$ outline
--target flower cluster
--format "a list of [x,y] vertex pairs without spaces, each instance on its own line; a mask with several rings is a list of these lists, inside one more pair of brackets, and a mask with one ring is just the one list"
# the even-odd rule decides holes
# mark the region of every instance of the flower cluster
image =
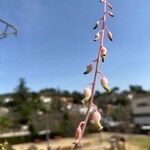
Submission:
[[107,10],[107,7],[110,11],[112,9],[112,5],[105,0],[100,0],[100,1],[103,5],[104,6],[103,13],[102,17],[96,21],[95,26],[92,28],[95,30],[97,29],[101,26],[100,30],[96,33],[94,38],[94,42],[99,41],[100,41],[100,44],[97,56],[97,58],[86,66],[86,69],[83,74],[86,75],[90,73],[94,70],[94,75],[93,82],[87,86],[85,88],[83,92],[84,96],[85,97],[81,100],[82,104],[88,104],[88,109],[86,115],[85,120],[81,121],[78,126],[76,130],[76,140],[74,148],[74,150],[76,150],[80,149],[80,142],[84,133],[88,120],[90,119],[93,124],[99,131],[103,128],[100,122],[101,122],[101,115],[97,107],[94,103],[93,100],[95,90],[96,82],[99,74],[100,76],[100,82],[99,82],[104,90],[109,93],[111,92],[111,89],[110,89],[108,84],[109,82],[105,75],[101,72],[99,70],[99,63],[105,61],[107,53],[107,49],[104,45],[104,40],[105,34],[107,31],[107,36],[110,41],[113,41],[112,34],[110,30],[108,28],[106,24],[106,20],[107,16],[114,17],[113,13]]

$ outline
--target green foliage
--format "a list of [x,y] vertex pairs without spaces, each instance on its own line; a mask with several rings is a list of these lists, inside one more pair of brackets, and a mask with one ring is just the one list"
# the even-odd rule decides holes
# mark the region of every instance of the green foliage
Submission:
[[71,119],[66,111],[65,113],[64,111],[63,115],[63,119],[60,124],[62,134],[65,136],[73,136],[73,132],[72,132],[74,129],[72,124]]
[[39,92],[41,96],[42,95],[49,97],[53,97],[58,96],[60,95],[60,91],[53,88],[48,88],[44,89]]
[[81,104],[81,100],[83,99],[83,94],[80,93],[76,91],[73,91],[75,92],[71,92],[73,93],[71,94],[73,99],[73,103]]
[[9,118],[4,116],[0,117],[0,127],[1,129],[6,128],[8,128],[11,124],[11,122]]
[[138,94],[144,93],[148,93],[144,90],[143,90],[142,86],[138,85],[130,85],[130,87],[129,87],[131,92]]
[[27,101],[29,97],[29,90],[27,86],[26,88],[26,82],[22,77],[19,81],[19,84],[16,88],[14,97],[16,102],[16,104],[22,104],[22,103]]
[[70,97],[71,95],[71,93],[69,91],[65,90],[61,92],[61,95],[65,97]]
[[150,137],[148,136],[141,136],[143,135],[139,136],[140,135],[136,136],[130,136],[128,139],[129,143],[140,146],[140,149],[143,150],[149,150],[150,146]]
[[112,117],[114,119],[112,120],[121,121],[130,121],[131,119],[131,111],[130,107],[114,107],[116,108],[112,108],[108,113],[108,115]]
[[[66,103],[63,103],[61,100],[62,97],[68,97],[73,99],[73,104],[81,104],[81,100],[83,99],[83,94],[79,92],[75,91],[71,93],[67,90],[61,91],[58,89],[50,88],[44,89],[39,92],[30,92],[29,88],[26,85],[26,81],[20,78],[19,83],[15,89],[15,93],[2,95],[0,97],[0,106],[7,107],[9,108],[11,114],[7,115],[10,117],[0,117],[0,126],[1,130],[5,128],[10,128],[8,127],[15,126],[19,127],[23,124],[29,125],[29,129],[32,134],[33,138],[39,130],[43,130],[47,128],[47,123],[49,120],[49,126],[52,131],[61,133],[65,136],[72,135],[74,129],[75,131],[76,122],[82,117],[77,113],[75,112],[71,114],[66,108]],[[124,121],[128,122],[131,121],[131,113],[130,106],[131,101],[128,97],[129,94],[133,94],[133,97],[139,94],[148,94],[148,92],[144,93],[142,86],[130,86],[130,91],[124,91],[120,92],[118,87],[112,88],[112,92],[110,94],[102,93],[98,91],[95,92],[94,99],[98,107],[102,109],[104,113],[110,116],[115,120]],[[9,105],[3,103],[3,99],[8,97],[13,97],[14,101]],[[40,99],[41,96],[49,97],[53,100],[48,103],[43,103]],[[108,109],[109,105],[113,108]],[[42,112],[40,116],[38,112]]]
[[25,118],[27,116],[29,112],[28,107],[26,109],[26,106],[28,106],[27,103],[29,99],[29,90],[26,86],[26,84],[25,80],[21,78],[19,81],[19,85],[17,87],[15,91],[15,95],[14,93],[13,97],[15,101],[15,110],[21,114],[23,117],[25,114]]

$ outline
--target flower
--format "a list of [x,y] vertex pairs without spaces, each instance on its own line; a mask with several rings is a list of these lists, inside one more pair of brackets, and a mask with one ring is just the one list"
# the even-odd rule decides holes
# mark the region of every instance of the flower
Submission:
[[107,6],[108,5],[110,9],[112,9],[112,5],[111,4],[107,2]]
[[82,134],[82,125],[86,124],[85,123],[85,121],[81,121],[78,126],[76,130],[75,137],[77,141],[81,138]]
[[93,28],[94,29],[98,28],[99,24],[99,22],[98,20]]
[[109,39],[112,41],[112,34],[109,30],[108,33],[109,34],[107,34]]
[[108,15],[112,17],[114,17],[114,14],[112,12],[108,12]]
[[86,70],[83,74],[85,75],[91,72],[93,68],[93,66],[91,62],[90,65],[89,63],[86,67]]
[[83,98],[81,102],[83,103],[83,104],[89,100],[91,96],[92,92],[90,88],[88,87],[87,86],[84,90],[84,93],[83,91],[85,98],[84,96],[84,100]]
[[100,33],[98,33],[100,32],[96,33],[94,41],[98,41],[100,38]]
[[100,53],[102,60],[102,62],[104,62],[106,54],[107,54],[107,49],[103,46],[101,46],[100,49]]
[[98,111],[97,109],[96,111],[92,113],[92,121],[96,126],[99,130],[102,130],[103,128],[101,124],[100,123],[101,119],[101,115]]
[[104,76],[102,76],[101,81],[101,85],[104,89],[106,91],[109,93],[111,92],[111,90],[108,86],[108,82],[109,82],[107,78]]

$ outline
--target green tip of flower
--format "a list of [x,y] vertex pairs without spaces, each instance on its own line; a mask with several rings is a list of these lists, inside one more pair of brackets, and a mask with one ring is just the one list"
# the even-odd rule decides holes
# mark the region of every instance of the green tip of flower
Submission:
[[89,73],[89,71],[85,71],[83,74],[85,75]]
[[80,101],[82,102],[80,103],[84,104],[91,98],[89,97],[86,97]]
[[102,57],[102,61],[103,63],[105,59],[103,58],[105,57]]
[[104,87],[105,91],[108,93],[112,92],[110,91],[112,90],[108,87]]
[[96,123],[96,128],[97,126],[99,132],[100,131],[104,128],[103,127],[100,123]]

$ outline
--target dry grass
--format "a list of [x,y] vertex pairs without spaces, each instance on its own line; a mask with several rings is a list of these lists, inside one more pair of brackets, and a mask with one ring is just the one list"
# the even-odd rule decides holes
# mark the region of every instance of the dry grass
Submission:
[[[114,135],[114,134],[115,133],[103,133],[99,134],[97,133],[98,134],[93,134],[87,135],[84,139],[83,137],[82,144],[82,150],[108,150],[110,146],[109,142],[107,141],[111,138],[110,137]],[[136,135],[127,135],[115,134],[115,135],[123,136],[127,139],[127,143],[126,146],[127,150],[148,150],[148,149],[150,145],[150,137],[146,136]],[[50,140],[50,144],[52,148],[52,150],[56,150],[60,145],[61,149],[62,150],[72,150],[73,145],[71,144],[74,142],[74,138],[61,138],[63,139]],[[39,150],[46,150],[46,143],[44,142],[40,142],[42,143],[31,143],[15,145],[13,147],[17,150],[27,150],[29,146],[33,145],[34,144],[38,149]]]

